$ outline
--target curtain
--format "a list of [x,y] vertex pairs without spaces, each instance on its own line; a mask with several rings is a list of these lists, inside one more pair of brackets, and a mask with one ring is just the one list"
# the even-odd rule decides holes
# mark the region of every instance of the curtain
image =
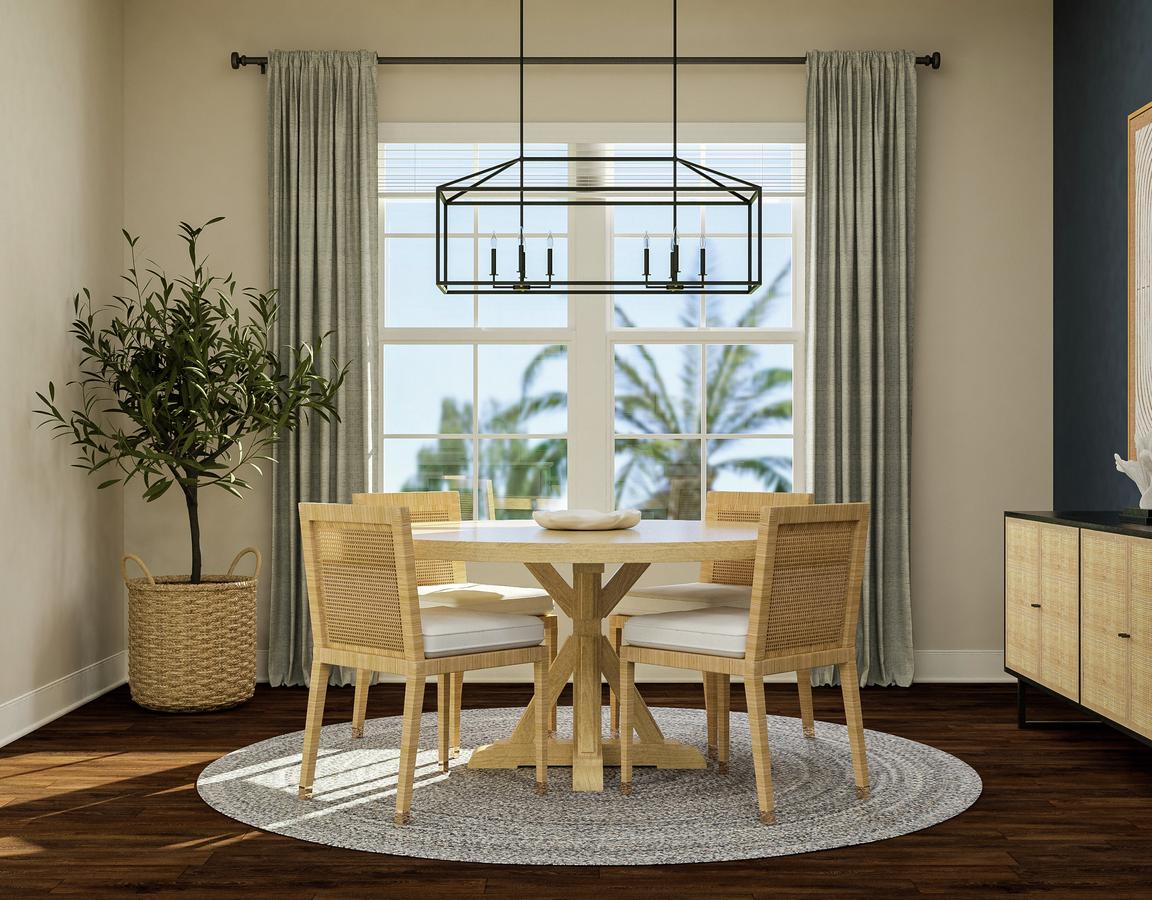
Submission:
[[[318,365],[320,372],[331,371],[333,364],[351,363],[350,375],[337,397],[340,422],[325,422],[313,415],[295,433],[280,435],[274,473],[270,627],[268,665],[272,685],[305,685],[311,661],[311,637],[297,513],[298,502],[350,502],[352,492],[367,489],[369,450],[378,392],[370,388],[378,329],[377,148],[376,52],[270,51],[268,79],[269,207],[271,284],[277,289],[280,313],[275,340],[277,346],[314,341],[328,333]],[[336,681],[347,681],[347,673],[337,673]]]
[[[858,666],[862,684],[908,686],[914,670],[909,573],[909,519],[910,345],[915,246],[916,128],[917,103],[914,55],[910,52],[813,52],[807,54],[807,149],[808,253],[807,312],[808,468],[817,502],[870,502],[872,515],[858,634]],[[832,683],[835,673],[826,669],[813,674],[817,683]]]

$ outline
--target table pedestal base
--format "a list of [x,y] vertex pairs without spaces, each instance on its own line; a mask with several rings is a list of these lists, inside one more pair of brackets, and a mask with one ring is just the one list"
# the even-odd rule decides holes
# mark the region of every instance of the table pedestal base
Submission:
[[[574,563],[574,586],[569,586],[551,564],[530,564],[526,566],[573,622],[573,632],[550,667],[546,691],[550,703],[554,703],[571,677],[573,681],[573,740],[549,740],[549,764],[572,766],[573,791],[603,791],[603,766],[619,764],[619,740],[604,741],[602,733],[602,678],[619,694],[619,656],[601,632],[602,622],[648,567],[646,563],[625,563],[607,585],[600,584],[604,565],[596,563]],[[636,740],[633,746],[634,765],[695,769],[706,768],[704,756],[692,747],[665,739],[639,693],[633,692]],[[512,768],[534,764],[533,725],[536,699],[531,701],[508,740],[481,747],[470,757],[469,768]]]

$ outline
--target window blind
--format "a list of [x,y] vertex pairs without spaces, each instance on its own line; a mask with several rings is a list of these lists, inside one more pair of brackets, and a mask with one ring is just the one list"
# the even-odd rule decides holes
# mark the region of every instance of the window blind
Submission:
[[[436,186],[517,157],[520,145],[512,143],[380,143],[378,152],[380,193],[433,193]],[[682,158],[756,184],[768,195],[803,195],[805,187],[805,149],[803,143],[681,143],[678,150]],[[671,153],[671,143],[621,143],[601,145],[592,149],[585,145],[574,156],[614,156],[625,157],[666,156]],[[635,162],[620,165],[618,176],[630,182],[666,186],[670,179],[670,165],[657,162]],[[526,185],[552,185],[569,183],[569,177],[579,177],[565,163],[530,163],[525,172]],[[569,156],[569,145],[561,143],[534,143],[525,145],[526,156]],[[514,167],[499,177],[493,184],[510,185],[518,179],[518,170]]]

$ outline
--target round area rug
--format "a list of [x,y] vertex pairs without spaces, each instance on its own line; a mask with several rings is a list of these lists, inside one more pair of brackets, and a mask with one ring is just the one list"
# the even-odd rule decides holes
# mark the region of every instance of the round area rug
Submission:
[[[198,778],[197,789],[205,802],[231,818],[266,831],[332,846],[406,856],[485,863],[559,865],[641,865],[694,863],[781,856],[882,840],[926,828],[959,814],[978,798],[983,784],[975,771],[956,757],[926,745],[871,730],[866,735],[872,791],[869,800],[856,799],[846,728],[818,721],[815,740],[803,737],[800,719],[771,716],[768,721],[778,824],[759,824],[747,716],[731,714],[731,771],[634,769],[633,796],[619,794],[619,769],[606,767],[604,793],[573,793],[568,768],[551,767],[549,795],[534,796],[534,770],[467,770],[468,750],[452,761],[450,774],[441,773],[436,758],[436,715],[423,715],[411,823],[399,828],[393,822],[401,723],[399,716],[368,721],[363,739],[352,739],[349,723],[324,727],[312,800],[297,799],[302,731],[244,747],[210,764]],[[461,735],[464,748],[491,742],[511,732],[522,709],[464,710]],[[705,750],[706,724],[703,710],[652,709],[665,736]],[[571,708],[558,709],[560,735],[570,734]]]

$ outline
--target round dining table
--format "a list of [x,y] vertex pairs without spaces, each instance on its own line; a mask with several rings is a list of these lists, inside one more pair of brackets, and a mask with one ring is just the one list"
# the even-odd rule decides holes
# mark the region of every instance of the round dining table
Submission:
[[[619,738],[603,738],[601,676],[619,694],[619,657],[603,633],[603,622],[652,563],[754,559],[758,527],[754,524],[689,521],[642,520],[635,528],[606,531],[552,531],[522,520],[517,521],[414,524],[413,534],[416,559],[522,563],[572,622],[573,630],[550,667],[546,690],[550,704],[555,702],[570,678],[573,683],[573,739],[549,738],[549,765],[570,766],[575,791],[603,791],[604,766],[619,766]],[[703,755],[697,749],[665,738],[641,697],[634,693],[636,741],[633,745],[633,765],[696,769],[707,766]],[[534,765],[533,699],[509,738],[474,750],[469,768],[511,768]],[[555,564],[572,564],[573,577],[571,585],[556,569]],[[602,582],[606,566],[620,564],[607,583]]]

